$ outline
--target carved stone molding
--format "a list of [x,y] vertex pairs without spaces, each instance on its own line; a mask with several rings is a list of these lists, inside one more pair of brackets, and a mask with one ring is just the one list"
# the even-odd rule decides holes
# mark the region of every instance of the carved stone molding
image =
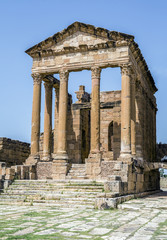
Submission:
[[128,64],[124,64],[120,66],[121,68],[121,74],[124,75],[130,76],[130,75],[134,74],[133,67],[132,69],[132,64],[130,63],[126,63]]
[[97,67],[92,67],[91,70],[92,79],[95,78],[100,78],[101,68]]
[[31,75],[33,79],[33,84],[41,84],[42,79],[42,75],[38,73],[35,73],[31,74]]
[[59,71],[60,81],[68,81],[68,78],[69,74],[68,70],[62,69]]
[[53,84],[49,82],[44,82],[45,91],[48,91],[52,89],[53,88]]

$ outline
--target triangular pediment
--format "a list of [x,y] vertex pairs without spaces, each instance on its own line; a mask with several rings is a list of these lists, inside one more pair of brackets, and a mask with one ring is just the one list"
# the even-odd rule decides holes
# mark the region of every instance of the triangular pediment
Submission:
[[125,46],[129,46],[130,49],[139,66],[142,68],[145,75],[149,80],[155,92],[156,92],[157,88],[156,89],[155,84],[150,72],[138,46],[138,45],[134,40],[134,36],[114,31],[110,31],[106,29],[93,26],[93,25],[86,24],[79,22],[75,22],[69,26],[65,29],[57,33],[43,41],[28,49],[26,53],[35,59],[41,59],[42,57],[55,56],[60,54],[64,54],[90,51],[94,50],[98,50],[102,49],[120,47]]
[[25,52],[31,56],[36,52],[39,52],[45,50],[60,50],[64,48],[71,47],[77,47],[80,45],[89,45],[87,46],[108,42],[106,41],[111,41],[128,40],[132,40],[135,38],[131,35],[128,35],[123,33],[112,31],[106,30],[108,29],[94,27],[93,25],[86,24],[78,22],[76,22],[72,24],[67,28],[60,32],[59,32],[45,40],[34,46]]
[[61,50],[65,48],[71,47],[72,48],[78,48],[79,46],[83,46],[85,45],[90,46],[102,43],[104,43],[109,40],[108,39],[107,37],[101,37],[94,35],[93,34],[79,31],[76,32],[71,35],[66,37],[66,38],[59,42],[54,44],[51,48],[51,49],[56,50],[56,51]]

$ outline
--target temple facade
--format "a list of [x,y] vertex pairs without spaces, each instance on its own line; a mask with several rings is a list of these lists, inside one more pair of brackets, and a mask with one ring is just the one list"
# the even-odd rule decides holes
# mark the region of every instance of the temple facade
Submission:
[[[120,194],[159,189],[159,172],[156,166],[156,113],[157,109],[156,100],[154,95],[157,90],[155,83],[139,48],[132,35],[111,31],[101,28],[97,28],[91,25],[75,22],[67,28],[27,50],[26,53],[32,57],[33,61],[32,71],[33,85],[33,96],[31,142],[31,153],[26,162],[25,166],[33,167],[33,171],[32,178],[39,179],[91,179],[101,181],[107,181],[109,189],[115,186]],[[84,70],[91,70],[92,93],[85,92],[85,86],[81,85],[76,93],[78,101],[72,104],[71,96],[68,92],[68,81],[70,72]],[[100,92],[101,70],[105,68],[114,68],[119,67],[121,72],[122,84],[122,89],[117,91],[113,91],[109,89],[105,92]],[[45,93],[44,132],[40,133],[41,87],[44,83]],[[54,104],[54,126],[52,126],[52,104]],[[55,103],[52,102],[52,94],[55,94]],[[54,78],[54,74],[59,74],[59,79]]]

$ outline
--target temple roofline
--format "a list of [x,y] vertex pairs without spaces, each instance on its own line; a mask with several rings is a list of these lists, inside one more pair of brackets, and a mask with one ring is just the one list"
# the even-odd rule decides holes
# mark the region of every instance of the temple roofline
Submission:
[[[26,50],[25,52],[32,57],[33,57],[35,52],[37,55],[41,56],[42,51],[46,51],[49,52],[50,50],[51,54],[53,54],[51,48],[52,45],[60,42],[69,36],[70,36],[78,31],[86,33],[100,37],[105,38],[107,43],[108,41],[115,43],[114,44],[114,46],[118,47],[125,46],[129,46],[130,49],[138,65],[139,65],[143,72],[146,78],[149,79],[150,84],[152,88],[153,93],[154,93],[158,90],[156,86],[147,64],[140,50],[138,45],[134,40],[134,36],[119,32],[115,31],[110,31],[106,29],[98,27],[96,27],[92,25],[79,22],[74,22],[65,29],[57,33],[43,41]],[[106,47],[111,47],[107,44],[108,46]],[[113,47],[112,43],[111,45]]]

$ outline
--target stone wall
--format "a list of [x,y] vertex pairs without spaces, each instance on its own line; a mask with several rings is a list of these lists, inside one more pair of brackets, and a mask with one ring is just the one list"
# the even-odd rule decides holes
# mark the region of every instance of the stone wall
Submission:
[[0,138],[0,162],[5,162],[7,167],[9,167],[13,165],[19,165],[23,164],[28,157],[30,153],[30,144],[24,142],[8,139],[10,138]]
[[[106,159],[115,160],[119,157],[120,153],[121,130],[120,126],[121,122],[121,91],[108,91],[100,93],[100,130],[101,128],[100,135],[100,140],[101,150],[103,153],[103,158]],[[79,102],[72,104],[71,95],[69,95],[68,107],[67,124],[67,150],[69,158],[74,163],[84,163],[89,154],[90,148],[90,120],[91,116],[90,112],[91,104],[88,99],[88,102]],[[43,143],[43,132],[40,138],[40,156],[42,159]],[[112,128],[113,132],[112,137],[110,134],[110,125],[113,124]],[[56,140],[52,135],[52,150],[54,142],[53,139]],[[57,130],[52,131],[57,135]]]
[[[101,92],[100,95],[100,100],[101,104],[100,109],[100,137],[101,149],[100,149],[103,153],[103,157],[109,157],[112,161],[111,157],[116,160],[119,157],[120,153],[121,130],[120,123],[121,125],[121,91],[107,91],[105,92]],[[113,132],[114,133],[110,134],[111,129],[110,126],[112,126],[112,130]],[[113,157],[111,153],[111,151],[113,153]]]
[[160,180],[160,187],[163,188],[167,188],[167,177],[161,177]]
[[16,165],[9,167],[7,166],[5,162],[0,162],[0,193],[3,188],[7,188],[15,179],[19,179],[23,180],[24,179],[28,179],[35,180],[36,178],[36,166],[30,166],[20,165]]

